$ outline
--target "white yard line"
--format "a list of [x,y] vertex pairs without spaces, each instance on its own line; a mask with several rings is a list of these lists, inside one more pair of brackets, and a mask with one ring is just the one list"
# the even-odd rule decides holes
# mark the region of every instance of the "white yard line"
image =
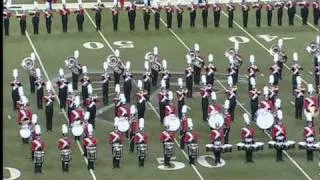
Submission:
[[[45,76],[48,82],[50,79],[45,68],[41,59],[31,39],[27,31],[26,32],[26,36],[36,56],[38,61]],[[77,141],[77,144],[82,156],[83,157],[86,164],[88,165],[88,161],[87,161],[86,157],[83,156],[83,152],[84,153],[79,141]],[[93,180],[95,180],[97,179],[93,170],[91,168],[90,171],[89,171]],[[68,118],[64,109],[62,109],[62,112],[66,120],[66,122],[68,122]],[[58,97],[56,96],[57,101],[60,106],[60,102]],[[57,94],[55,90],[54,91],[54,87],[53,90],[54,94]]]
[[[113,53],[114,53],[114,49],[113,48],[109,42],[101,32],[100,29],[98,32],[103,40]],[[197,166],[191,165],[194,170],[200,179],[200,180],[204,180],[203,176],[200,173],[196,167]],[[160,117],[158,113],[155,109],[153,105],[149,102],[148,103],[148,104],[152,109],[155,113],[158,118],[160,118]],[[89,19],[93,25],[95,28],[96,26],[94,22],[86,10],[84,11]],[[187,160],[189,159],[187,154],[182,150],[181,151]],[[175,138],[175,142],[179,147],[179,144],[177,140]]]
[[[285,150],[284,153],[291,161],[304,175],[308,180],[312,180],[312,179],[300,166]],[[255,41],[263,48],[268,52],[269,52],[268,48],[267,48],[263,45],[249,33],[245,30],[237,23],[234,21],[235,24],[243,31]],[[170,32],[177,38],[179,42],[183,42],[181,44],[187,49],[189,50],[189,47],[182,41],[180,37],[175,34],[172,30],[173,29],[169,29]],[[237,100],[237,104],[247,113],[251,116],[251,115],[245,107]],[[216,80],[220,85],[220,86],[226,90],[227,90],[225,86],[219,81],[221,80]],[[265,131],[263,132],[271,139],[272,139],[271,135]],[[167,24],[160,18],[161,22],[165,25]],[[221,11],[224,15],[228,17],[226,13],[225,15],[225,12]],[[284,65],[290,70],[290,69],[285,63]],[[308,83],[306,81],[302,79],[306,84]],[[156,112],[155,109],[154,111]]]

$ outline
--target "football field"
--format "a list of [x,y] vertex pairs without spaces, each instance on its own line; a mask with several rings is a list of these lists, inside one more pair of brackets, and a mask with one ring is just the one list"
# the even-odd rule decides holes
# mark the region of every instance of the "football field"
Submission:
[[[269,53],[269,49],[272,45],[277,44],[279,38],[284,39],[284,50],[288,55],[288,60],[283,72],[283,78],[279,84],[279,97],[282,101],[282,105],[284,116],[283,120],[288,129],[288,139],[298,142],[303,140],[302,134],[305,120],[296,120],[294,114],[294,98],[292,94],[291,74],[292,56],[294,52],[298,53],[300,63],[303,68],[302,75],[304,84],[314,83],[314,70],[312,57],[306,52],[305,48],[319,33],[319,28],[310,24],[303,27],[300,17],[295,17],[295,26],[288,26],[287,14],[284,13],[283,26],[279,27],[276,21],[276,13],[274,13],[272,26],[268,28],[266,21],[266,11],[262,11],[262,27],[257,28],[255,24],[255,10],[250,10],[248,28],[244,29],[242,25],[242,13],[237,5],[233,28],[228,28],[226,11],[221,11],[220,28],[214,28],[212,10],[209,11],[208,24],[207,29],[202,27],[201,11],[197,9],[196,28],[190,28],[189,13],[186,8],[183,16],[183,25],[181,29],[177,28],[176,15],[173,16],[173,29],[166,29],[166,14],[162,11],[160,30],[155,30],[153,14],[151,13],[149,32],[144,30],[142,8],[137,10],[136,27],[134,32],[130,32],[127,11],[120,10],[118,32],[114,32],[112,28],[112,18],[110,9],[103,9],[102,16],[102,30],[97,32],[94,21],[94,13],[89,9],[85,10],[84,32],[77,32],[76,16],[72,13],[69,17],[68,33],[62,33],[61,19],[59,13],[54,14],[52,25],[52,32],[49,36],[46,32],[43,15],[41,15],[39,35],[34,36],[30,17],[27,18],[27,36],[21,36],[18,18],[11,18],[10,25],[10,37],[4,37],[3,86],[3,126],[4,141],[3,152],[4,178],[11,179],[17,174],[12,168],[16,169],[21,173],[17,179],[25,180],[82,179],[88,180],[93,179],[105,180],[112,179],[148,180],[153,179],[216,180],[224,179],[237,180],[281,180],[285,179],[296,180],[319,180],[320,176],[319,152],[314,152],[314,162],[306,162],[306,152],[296,148],[285,153],[283,162],[275,162],[276,153],[274,149],[268,149],[267,143],[270,139],[270,134],[260,130],[251,122],[257,133],[256,141],[265,142],[264,150],[253,154],[255,163],[245,163],[245,151],[238,151],[236,144],[241,141],[241,129],[243,125],[243,113],[251,112],[248,91],[247,69],[250,55],[255,55],[256,64],[260,69],[257,78],[257,87],[262,90],[263,86],[268,85],[269,68],[273,63],[273,58]],[[217,99],[219,103],[223,104],[225,100],[225,91],[227,87],[227,74],[228,62],[224,55],[226,50],[234,45],[235,40],[240,43],[240,52],[244,61],[240,69],[240,80],[238,86],[237,105],[235,119],[232,125],[229,140],[233,147],[232,152],[223,154],[222,158],[224,162],[220,167],[215,166],[212,152],[205,152],[205,145],[210,143],[210,130],[207,124],[202,121],[201,100],[196,88],[192,99],[186,99],[186,104],[191,107],[190,116],[193,120],[195,132],[199,132],[200,136],[199,145],[200,149],[198,161],[194,167],[189,165],[187,152],[179,149],[179,135],[175,144],[175,158],[172,162],[175,167],[169,170],[162,168],[163,149],[159,139],[160,134],[164,128],[160,123],[157,95],[159,87],[152,89],[152,95],[147,107],[145,118],[145,130],[149,135],[149,155],[145,162],[145,167],[139,169],[137,153],[129,153],[129,141],[125,140],[125,148],[120,169],[112,169],[112,160],[111,147],[108,141],[108,135],[113,129],[114,108],[112,100],[114,96],[114,84],[110,85],[109,105],[103,107],[101,91],[100,76],[103,72],[103,63],[108,55],[113,53],[115,49],[119,49],[121,57],[126,61],[130,61],[135,81],[142,79],[142,73],[144,69],[144,55],[154,47],[158,47],[161,59],[167,59],[169,71],[173,73],[171,81],[171,91],[177,90],[177,77],[183,77],[184,70],[187,66],[185,56],[188,51],[195,43],[199,43],[201,55],[207,57],[209,53],[213,53],[215,58],[214,63],[218,70],[214,87],[217,93]],[[98,140],[97,160],[93,171],[86,170],[87,162],[83,155],[82,145],[78,142],[72,142],[72,161],[69,173],[63,173],[61,169],[60,154],[57,147],[57,142],[61,135],[61,125],[67,122],[66,114],[60,110],[57,101],[54,101],[53,132],[45,132],[45,110],[37,110],[35,94],[30,94],[28,73],[21,67],[21,61],[34,52],[37,58],[36,66],[40,68],[45,79],[55,84],[59,76],[58,72],[59,68],[64,68],[66,74],[70,76],[70,71],[65,66],[64,60],[73,53],[76,49],[80,51],[80,63],[88,68],[89,75],[93,82],[94,92],[99,98],[96,122],[95,136]],[[15,68],[19,69],[19,78],[33,110],[39,117],[40,124],[42,128],[42,136],[46,143],[45,160],[43,167],[43,174],[35,175],[30,153],[30,144],[22,144],[17,123],[17,113],[13,111],[12,104],[10,83],[13,79],[11,71]],[[135,104],[134,94],[138,89],[134,87],[131,96]],[[318,117],[315,122],[317,130],[320,124]],[[309,23],[313,15],[310,9]],[[29,0],[18,3],[33,3]]]

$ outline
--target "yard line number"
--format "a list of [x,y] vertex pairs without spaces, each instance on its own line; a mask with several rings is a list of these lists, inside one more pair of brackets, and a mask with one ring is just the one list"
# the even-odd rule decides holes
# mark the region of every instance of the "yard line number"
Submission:
[[99,49],[105,48],[104,47],[104,45],[102,43],[98,42],[85,42],[83,45],[85,48],[94,50]]
[[[134,48],[134,43],[135,42],[126,40],[123,40],[119,41],[115,41],[114,40],[113,45],[117,46],[117,48]],[[104,44],[100,42],[85,42],[84,44],[83,42],[83,47],[87,48],[88,49],[95,50],[104,48]]]
[[[247,43],[251,40],[248,37],[244,36],[231,36],[230,38],[229,36],[229,41],[233,42],[233,43],[237,42],[238,43]],[[280,37],[274,35],[267,34],[264,34],[260,35],[255,35],[259,38],[262,39],[267,42],[271,42],[275,40]],[[281,37],[284,40],[290,40],[295,39],[295,37]]]
[[18,169],[10,167],[3,167],[3,170],[4,172],[7,171],[9,175],[8,177],[3,177],[4,180],[14,180],[18,179],[21,175],[21,173]]

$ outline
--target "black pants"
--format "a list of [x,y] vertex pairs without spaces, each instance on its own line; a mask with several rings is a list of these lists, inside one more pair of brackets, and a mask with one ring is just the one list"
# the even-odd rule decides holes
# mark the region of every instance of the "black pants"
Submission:
[[195,158],[194,157],[189,155],[189,163],[190,165],[195,163]]
[[220,11],[214,11],[214,23],[215,27],[219,27],[220,17]]
[[148,80],[144,82],[144,91],[145,89],[148,93],[147,101],[148,100],[149,101],[151,90],[151,82],[152,81]]
[[303,8],[305,7],[301,8],[301,9],[300,13],[301,11],[302,23],[303,25],[307,25],[307,22],[309,13],[309,9],[307,8]]
[[153,69],[151,70],[152,76],[152,86],[156,86],[157,85],[158,75],[158,71],[157,71]]
[[271,26],[272,24],[272,11],[267,11],[267,22],[268,26]]
[[54,110],[52,102],[50,105],[46,106],[45,110],[46,116],[46,126],[48,132],[49,130],[52,131],[52,126],[53,116]]
[[307,157],[307,161],[313,161],[313,151],[309,150],[306,150]]
[[203,23],[203,27],[207,27],[208,12],[208,11],[209,10],[205,9],[203,10],[202,11],[202,17]]
[[35,16],[32,17],[32,21],[34,32],[34,34],[39,34],[39,17]]
[[83,32],[83,27],[84,19],[84,15],[82,14],[77,14],[76,21],[77,19],[78,30],[79,32]]
[[5,18],[4,20],[4,24],[5,36],[9,36],[9,28],[10,22],[9,18]]
[[62,22],[62,28],[64,33],[67,32],[68,19],[68,15],[63,15],[61,16]]
[[243,24],[244,28],[247,28],[248,20],[248,11],[243,11]]
[[131,31],[134,31],[135,29],[135,12],[133,11],[129,11],[128,13],[129,23],[129,27]]
[[207,84],[211,84],[213,87],[214,81],[214,73],[213,73],[209,75],[206,75],[206,80]]
[[282,149],[281,151],[281,149],[277,149],[276,152],[276,161],[283,161]]
[[145,11],[143,15],[144,25],[144,29],[146,30],[150,29],[149,28],[150,14],[149,13],[145,13]]
[[67,162],[63,162],[62,160],[62,171],[64,172],[68,172],[69,170],[69,163]]
[[12,89],[11,95],[13,104],[13,110],[15,111],[17,108],[17,101],[19,101],[20,97],[18,92],[18,88],[14,90]]
[[160,25],[160,13],[159,12],[155,12],[154,16],[155,24],[155,29],[159,29]]
[[35,83],[36,79],[35,76],[31,75],[29,75],[29,79],[30,89],[31,94],[35,93]]
[[217,164],[221,163],[220,158],[221,160],[221,152],[219,151],[214,151],[215,160],[215,164]]
[[59,88],[59,92],[58,95],[60,102],[60,107],[61,109],[65,109],[66,107],[67,92],[67,87],[62,89]]
[[192,75],[188,77],[186,77],[186,85],[188,92],[187,93],[187,97],[192,98],[192,94],[193,90],[192,92],[193,86],[193,76]]
[[274,79],[274,85],[278,85],[279,83],[280,76],[279,73],[275,73],[274,75],[273,73]]
[[228,143],[230,130],[232,128],[229,127],[227,128],[222,129],[224,130],[224,143],[226,144],[230,144]]
[[256,116],[256,113],[258,109],[258,98],[257,98],[254,100],[251,99],[250,103],[251,107],[252,120],[254,120]]
[[201,68],[194,66],[194,83],[195,85],[199,85],[200,83],[201,69]]
[[42,173],[42,164],[35,163],[34,166],[35,170],[35,174],[40,173]]
[[178,28],[181,28],[182,27],[182,23],[183,17],[182,13],[178,13],[177,16],[177,20]]
[[139,156],[138,159],[139,163],[139,167],[144,167],[144,162],[145,158]]
[[302,95],[301,97],[297,98],[295,98],[295,118],[297,119],[301,119],[302,121],[303,108],[304,100],[302,99],[304,99]]
[[36,99],[37,97],[37,105],[38,109],[43,109],[43,95],[44,97],[43,87],[39,89],[37,89],[36,97],[37,95]]
[[246,158],[246,162],[253,162],[252,157],[253,155],[252,150],[247,150],[245,154]]
[[108,104],[108,98],[109,86],[108,81],[106,84],[105,82],[102,86],[103,101],[103,104],[106,105]]
[[207,121],[208,115],[208,100],[209,102],[208,98],[202,98],[202,109],[203,117],[203,121]]
[[165,116],[165,107],[167,103],[165,102],[159,102],[160,120],[161,124],[163,124],[163,120]]
[[170,157],[169,157],[166,155],[164,155],[164,165],[166,166],[170,166]]
[[278,61],[277,63],[280,69],[279,70],[279,79],[282,79],[282,75],[283,65],[284,67],[283,62]]
[[92,169],[93,171],[94,169],[94,161],[88,161],[88,170]]
[[120,77],[122,75],[115,72],[114,73],[114,83],[115,85],[120,83]]
[[192,11],[191,13],[190,11],[190,27],[195,27],[196,11]]
[[318,9],[313,9],[314,24],[314,25],[318,25],[319,18],[320,14],[320,10]]
[[26,20],[20,20],[20,25],[21,35],[25,35],[26,27]]
[[231,28],[233,27],[233,21],[234,15],[233,11],[229,11],[228,14],[228,27]]
[[113,158],[113,168],[120,168],[120,160],[119,160],[114,157]]
[[233,119],[235,119],[234,115],[236,106],[236,98],[234,97],[231,99],[230,100],[229,112]]
[[78,74],[72,73],[72,82],[73,90],[78,90],[78,77],[80,76],[76,75]]
[[178,102],[178,115],[179,119],[182,119],[182,108],[185,103],[185,101],[183,100],[179,101]]
[[113,24],[113,30],[116,31],[118,30],[118,14],[112,16]]
[[130,133],[130,137],[129,135],[130,143],[130,150],[129,148],[130,152],[134,152],[134,146],[135,144],[134,139],[135,133],[131,132]]
[[89,96],[88,91],[88,86],[86,85],[82,85],[81,88],[81,92],[83,103],[84,106],[86,101],[86,100]]
[[282,7],[278,9],[277,13],[278,25],[281,26],[282,24],[283,8]]
[[288,15],[289,21],[289,25],[292,25],[290,26],[294,25],[294,19],[295,13],[288,9]]
[[132,88],[132,84],[131,80],[127,80],[129,81],[125,81],[124,84],[124,93],[126,100],[127,103],[130,103],[131,97],[130,98]]
[[96,13],[95,16],[96,30],[98,30],[96,31],[101,30],[101,13]]
[[259,27],[260,27],[261,23],[261,10],[256,10],[256,26]]
[[46,20],[46,25],[47,33],[50,34],[51,32],[52,19],[51,15],[50,17],[47,17]]
[[172,28],[172,12],[167,12],[167,28]]
[[146,104],[145,106],[145,101],[144,101],[140,103],[137,103],[138,117],[138,119],[143,118],[144,118],[145,112],[145,108]]
[[180,132],[181,137],[180,138],[180,147],[181,149],[185,149],[185,141],[184,140],[185,136],[185,132],[182,132],[182,129]]
[[95,124],[96,110],[96,108],[97,110],[96,105],[93,106],[89,108],[86,109],[90,112],[89,120],[88,121],[91,125],[92,123],[93,128],[95,128]]

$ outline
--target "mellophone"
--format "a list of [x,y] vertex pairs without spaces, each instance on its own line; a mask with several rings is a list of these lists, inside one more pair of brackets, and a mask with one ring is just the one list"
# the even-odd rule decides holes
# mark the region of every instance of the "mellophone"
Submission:
[[316,142],[314,137],[308,137],[304,142],[300,142],[299,141],[298,146],[300,150],[317,151],[320,151],[320,142]]
[[232,145],[230,144],[224,144],[220,141],[216,141],[212,144],[206,144],[206,152],[213,151],[211,152],[215,152],[219,151],[223,153],[232,152]]
[[276,139],[276,141],[268,141],[268,145],[270,149],[274,148],[278,150],[278,149],[285,150],[294,149],[295,147],[296,142],[295,141],[285,140],[284,136],[277,136]]

